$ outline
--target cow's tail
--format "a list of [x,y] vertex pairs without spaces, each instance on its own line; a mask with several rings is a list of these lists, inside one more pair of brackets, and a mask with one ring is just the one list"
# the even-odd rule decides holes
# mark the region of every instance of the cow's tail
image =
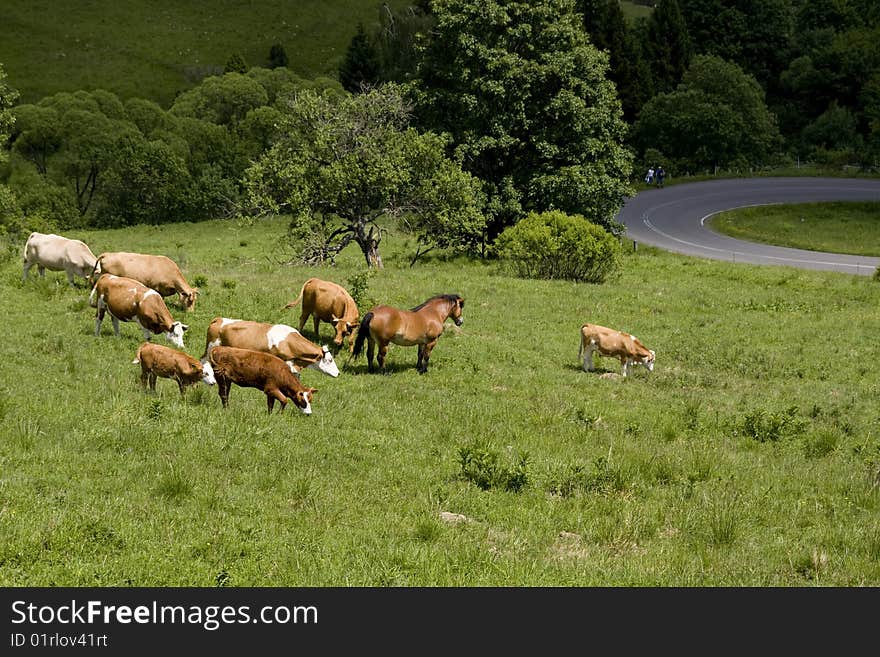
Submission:
[[139,347],[136,353],[135,359],[130,363],[132,364],[136,364],[140,363],[141,356],[141,352],[144,347],[146,343],[145,343],[140,346]]
[[95,282],[89,297],[89,306],[97,308],[97,282]]
[[579,334],[580,339],[579,342],[578,358],[581,359],[584,349],[584,336],[583,329],[586,324],[581,327]]
[[290,302],[284,306],[284,310],[294,307],[299,304],[303,297],[305,287],[308,282],[307,280],[303,285],[300,292],[298,297],[294,301]]
[[363,348],[363,344],[369,333],[369,325],[373,317],[373,312],[368,312],[364,317],[359,326],[356,339],[352,351],[352,355],[355,359],[359,356]]

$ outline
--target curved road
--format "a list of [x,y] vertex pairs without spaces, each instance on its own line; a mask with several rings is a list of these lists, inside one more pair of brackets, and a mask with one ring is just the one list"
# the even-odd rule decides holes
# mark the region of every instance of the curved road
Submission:
[[871,276],[880,264],[880,258],[818,252],[773,246],[730,238],[708,229],[705,224],[710,216],[721,211],[749,206],[785,203],[800,203],[824,201],[880,201],[880,179],[863,179],[781,177],[777,178],[729,179],[684,184],[645,190],[628,199],[616,218],[626,226],[626,237],[637,242],[692,256],[754,264],[791,266],[800,268],[838,271]]

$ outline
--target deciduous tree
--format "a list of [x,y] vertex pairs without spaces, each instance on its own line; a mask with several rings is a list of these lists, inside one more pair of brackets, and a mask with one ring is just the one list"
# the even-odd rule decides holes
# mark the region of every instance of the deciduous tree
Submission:
[[280,212],[292,214],[292,226],[311,238],[304,259],[313,262],[334,261],[335,256],[351,242],[358,244],[369,267],[382,267],[380,246],[384,221],[390,218],[405,218],[419,237],[421,254],[427,247],[452,245],[464,248],[479,242],[484,223],[479,211],[480,195],[478,183],[443,155],[444,140],[434,134],[421,134],[409,125],[409,110],[397,86],[389,84],[363,94],[339,96],[303,92],[292,98],[282,121],[280,140],[248,170],[248,198],[255,213]]
[[572,0],[438,0],[431,5],[436,23],[421,60],[414,87],[418,116],[422,127],[451,135],[454,148],[465,169],[484,181],[491,215],[490,238],[531,210],[554,208],[582,214],[603,225],[611,226],[624,198],[632,192],[627,181],[631,168],[631,155],[623,143],[626,131],[615,87],[608,79],[608,58],[591,44]]

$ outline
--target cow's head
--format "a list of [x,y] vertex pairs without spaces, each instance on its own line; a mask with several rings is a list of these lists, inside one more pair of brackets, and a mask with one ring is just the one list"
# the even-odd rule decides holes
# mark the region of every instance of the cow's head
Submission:
[[201,381],[207,385],[216,385],[216,380],[212,366],[209,362],[205,362],[201,364],[202,366],[202,376]]
[[183,334],[189,328],[188,326],[176,320],[172,325],[171,330],[165,333],[166,338],[177,347],[184,349]]
[[332,318],[332,323],[334,326],[336,332],[333,341],[337,348],[342,347],[345,338],[352,335],[359,325],[356,319],[354,323],[346,321],[333,315]]
[[648,371],[652,372],[654,367],[655,356],[655,352],[653,350],[649,350],[649,355],[645,356],[640,360],[640,364],[644,365]]
[[193,310],[197,298],[199,294],[199,289],[191,289],[188,291],[181,291],[179,294],[181,304],[185,311],[189,311]]
[[310,365],[308,366],[317,370],[332,377],[337,377],[339,374],[339,370],[331,352],[325,344],[322,348],[322,357]]
[[304,414],[308,415],[312,413],[311,402],[313,399],[314,393],[318,391],[314,388],[307,388],[303,390],[289,390],[285,391],[288,397]]

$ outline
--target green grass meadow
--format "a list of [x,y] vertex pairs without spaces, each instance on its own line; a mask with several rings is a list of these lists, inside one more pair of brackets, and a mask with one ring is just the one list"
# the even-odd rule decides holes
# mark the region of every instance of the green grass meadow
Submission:
[[869,256],[880,256],[880,203],[874,202],[845,203],[841,202],[767,205],[726,211],[713,216],[709,223],[711,228],[725,234],[741,239],[809,250]]
[[[366,26],[377,24],[382,3],[359,0],[299,0],[295,3],[273,0],[244,3],[227,0],[216,0],[210,3],[182,0],[172,3],[147,3],[130,0],[80,0],[66,4],[44,0],[9,0],[3,3],[3,37],[0,41],[0,62],[4,65],[10,85],[21,92],[22,102],[37,102],[41,97],[59,92],[104,88],[124,98],[143,96],[168,107],[176,94],[195,85],[205,76],[221,71],[233,53],[241,54],[249,66],[267,66],[271,46],[280,42],[289,57],[289,68],[309,79],[319,76],[334,77],[360,20]],[[387,0],[390,7],[399,8],[409,4],[401,0]]]
[[[466,299],[462,328],[448,322],[425,375],[415,373],[416,348],[390,346],[388,375],[366,373],[366,363],[338,356],[342,374],[334,379],[307,369],[302,381],[319,389],[309,417],[291,408],[268,416],[263,393],[234,386],[224,412],[215,388],[193,387],[182,401],[173,381],[159,379],[156,394],[140,391],[139,366],[131,364],[142,333],[130,323],[115,338],[108,318],[97,338],[86,285],[71,290],[60,272],[22,282],[18,252],[0,266],[0,306],[6,322],[0,355],[0,586],[880,586],[880,312],[880,284],[867,277],[702,261],[643,248],[627,255],[621,275],[603,285],[516,279],[495,263],[438,258],[408,267],[413,240],[398,232],[383,241],[385,269],[370,276],[362,312],[378,302],[409,308],[437,293],[461,293]],[[200,280],[202,293],[193,313],[168,304],[174,316],[188,322],[187,352],[201,356],[208,322],[217,315],[298,325],[298,312],[280,310],[312,274],[345,284],[364,269],[358,251],[345,251],[336,269],[285,266],[284,221],[216,222],[71,233],[94,249],[165,253],[179,261],[189,281]],[[654,373],[636,367],[631,378],[612,377],[620,364],[599,357],[597,373],[583,373],[577,355],[580,324],[589,321],[630,331],[658,353]],[[442,512],[466,517],[458,522],[445,521]]]

